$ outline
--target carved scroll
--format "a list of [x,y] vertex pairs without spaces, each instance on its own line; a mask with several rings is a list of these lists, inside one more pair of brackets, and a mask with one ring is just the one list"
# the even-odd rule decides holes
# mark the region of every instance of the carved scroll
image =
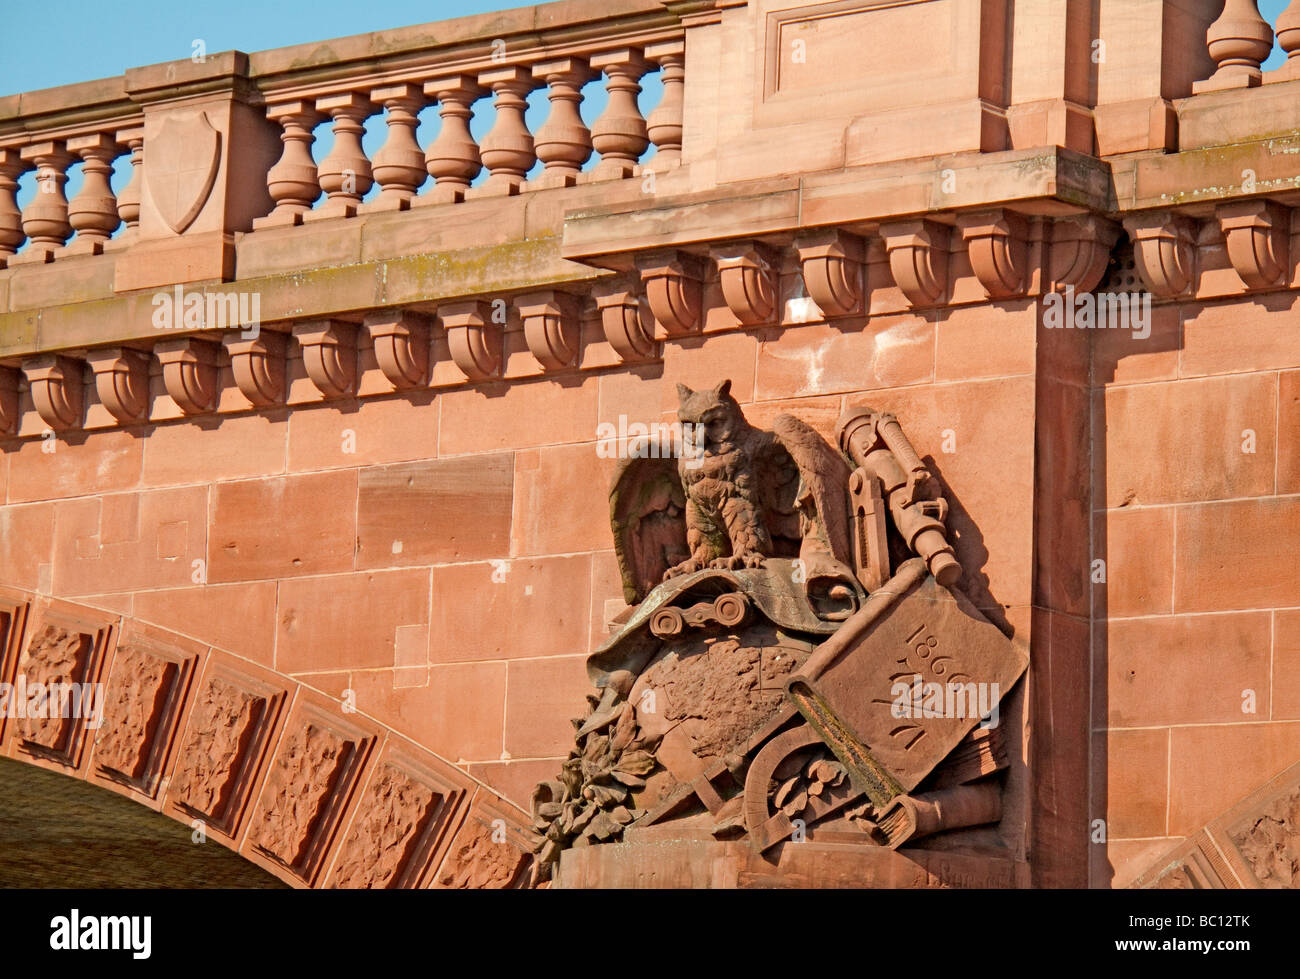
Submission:
[[880,230],[888,256],[891,272],[896,283],[913,306],[923,307],[937,304],[946,293],[950,231],[948,226],[923,218],[909,221],[891,222],[881,225]]
[[220,345],[211,341],[188,337],[163,341],[155,346],[154,352],[162,365],[164,384],[168,393],[184,413],[190,415],[205,414],[216,410],[220,386]]
[[651,311],[656,321],[671,337],[697,332],[701,325],[703,302],[704,262],[696,256],[681,251],[670,251],[642,256],[637,259],[636,264],[641,276]]
[[327,398],[339,398],[355,393],[358,376],[356,326],[340,320],[322,320],[294,324],[293,333],[301,346],[305,370],[316,388]]
[[376,359],[382,372],[395,389],[401,390],[419,387],[427,382],[430,364],[430,325],[427,317],[407,310],[386,310],[366,316],[365,325],[373,344]]
[[743,325],[750,326],[769,324],[775,321],[779,303],[779,256],[775,250],[761,242],[744,241],[713,249],[712,256],[717,266],[724,298],[732,312]]
[[452,359],[469,380],[483,380],[497,376],[502,366],[502,336],[504,324],[493,322],[491,305],[479,299],[439,305],[438,316],[446,333]]
[[864,276],[866,257],[865,242],[858,236],[837,230],[828,230],[801,235],[796,243],[806,289],[827,319],[864,313],[865,293]]
[[1289,208],[1269,200],[1257,199],[1220,205],[1215,212],[1225,238],[1228,255],[1233,266],[1247,288],[1260,289],[1282,284],[1288,265],[1291,212]]
[[93,350],[86,356],[94,375],[98,398],[121,424],[130,424],[144,420],[149,402],[149,355],[123,346]]
[[1144,283],[1153,294],[1161,298],[1172,298],[1185,294],[1193,286],[1196,232],[1196,220],[1171,212],[1154,212],[1124,218],[1124,225],[1133,242],[1136,267]]
[[557,370],[572,366],[576,363],[579,345],[579,307],[576,297],[553,289],[516,296],[516,303],[524,328],[525,338],[531,353],[546,370]]
[[231,360],[232,374],[239,389],[252,405],[262,407],[277,404],[284,400],[287,390],[285,372],[287,340],[284,334],[260,329],[256,338],[248,339],[237,333],[227,339],[226,347]]
[[593,291],[605,338],[624,361],[635,362],[653,357],[658,353],[648,304],[630,284],[615,282],[598,282]]
[[33,401],[38,413],[48,426],[55,431],[65,430],[78,426],[81,422],[83,410],[83,362],[64,356],[49,354],[23,361],[23,370],[27,377]]

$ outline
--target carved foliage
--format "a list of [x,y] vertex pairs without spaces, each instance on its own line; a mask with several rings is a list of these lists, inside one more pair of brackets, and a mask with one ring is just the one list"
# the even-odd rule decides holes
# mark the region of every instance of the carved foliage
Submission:
[[196,660],[195,656],[166,652],[135,642],[118,647],[106,696],[103,726],[98,737],[94,765],[104,775],[152,796],[156,793],[164,764],[179,718],[180,710]]
[[413,886],[423,863],[427,862],[434,825],[449,806],[446,794],[391,763],[384,763],[371,781],[363,797],[363,802],[342,850],[332,882],[335,888],[381,888]]
[[505,830],[504,821],[490,820],[479,813],[471,816],[454,841],[436,876],[436,886],[440,888],[471,889],[507,889],[521,882],[522,874],[529,861],[528,857]]
[[246,797],[251,770],[256,764],[259,749],[273,723],[280,695],[273,695],[221,675],[213,675],[207,679],[196,698],[189,721],[189,735],[174,783],[174,796],[186,811],[203,817],[216,828],[228,833],[233,830]]
[[[84,683],[91,672],[95,646],[94,637],[77,629],[47,623],[33,635],[18,663],[18,674],[25,679],[29,716],[21,719],[18,725],[19,736],[31,747],[50,753],[71,765],[75,744],[75,732],[83,720],[66,714],[64,699],[56,691],[72,684]],[[31,716],[31,706],[37,703],[41,687],[45,694],[37,716]]]
[[1293,888],[1300,884],[1300,787],[1273,799],[1258,815],[1233,834],[1232,838],[1256,879],[1265,888]]
[[358,744],[321,724],[309,721],[290,733],[281,747],[273,764],[260,803],[260,818],[255,838],[257,845],[274,859],[304,876],[311,863],[314,847],[319,841],[344,776],[354,758]]

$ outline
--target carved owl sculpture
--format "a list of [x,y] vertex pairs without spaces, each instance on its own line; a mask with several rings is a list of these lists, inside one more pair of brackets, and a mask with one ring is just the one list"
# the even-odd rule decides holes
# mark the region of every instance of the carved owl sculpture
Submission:
[[662,580],[707,569],[733,570],[762,567],[768,557],[798,558],[817,565],[851,563],[846,488],[850,470],[842,457],[811,427],[790,415],[777,416],[770,432],[750,426],[730,392],[730,380],[699,392],[677,385],[683,436],[669,453],[636,452],[619,467],[611,494],[611,520],[627,603],[637,604]]

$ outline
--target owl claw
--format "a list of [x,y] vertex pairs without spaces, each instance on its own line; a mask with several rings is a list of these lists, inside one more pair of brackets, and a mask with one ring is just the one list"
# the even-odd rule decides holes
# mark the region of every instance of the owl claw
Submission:
[[670,568],[663,575],[662,581],[666,582],[675,577],[688,574],[694,573],[701,570],[708,565],[703,562],[692,559],[688,560]]
[[739,555],[733,555],[715,560],[709,563],[710,568],[720,570],[735,570],[743,568],[760,568],[764,566],[765,560],[764,556],[753,550]]

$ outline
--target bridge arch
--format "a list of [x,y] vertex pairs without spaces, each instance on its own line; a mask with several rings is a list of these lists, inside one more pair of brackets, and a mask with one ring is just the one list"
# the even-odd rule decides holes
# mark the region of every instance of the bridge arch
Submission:
[[198,837],[221,844],[294,887],[390,888],[522,886],[530,864],[523,812],[455,765],[338,699],[293,678],[213,646],[122,614],[6,588],[0,599],[0,755],[95,784],[188,825]]

